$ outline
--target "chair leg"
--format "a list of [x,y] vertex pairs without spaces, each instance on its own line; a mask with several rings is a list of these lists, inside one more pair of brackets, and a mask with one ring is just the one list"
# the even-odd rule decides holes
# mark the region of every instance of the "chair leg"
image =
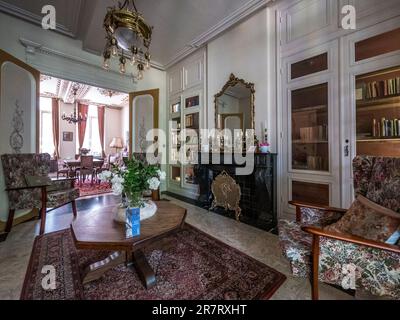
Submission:
[[43,235],[45,231],[46,217],[47,211],[46,213],[47,203],[47,192],[46,187],[43,187],[41,190],[42,201],[41,216],[40,231],[40,235]]
[[40,229],[40,233],[38,234],[43,235],[45,231],[46,219],[46,207],[42,207],[40,213],[41,211],[41,218]]
[[77,216],[77,212],[76,203],[74,199],[71,203],[73,214],[76,219]]
[[320,245],[320,240],[319,236],[315,235],[313,236],[312,255],[312,268],[311,283],[312,291],[311,289],[312,300],[319,300],[319,282],[318,284],[319,276],[319,256],[320,250],[319,243]]
[[9,233],[11,231],[13,224],[14,217],[15,213],[15,210],[14,209],[10,209],[5,230],[6,233]]

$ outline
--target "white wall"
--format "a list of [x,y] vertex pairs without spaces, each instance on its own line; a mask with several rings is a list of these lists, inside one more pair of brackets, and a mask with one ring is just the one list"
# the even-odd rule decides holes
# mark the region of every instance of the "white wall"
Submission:
[[[77,132],[75,124],[70,124],[67,122],[60,119],[60,158],[65,159],[69,158],[74,159],[76,153],[77,137]],[[60,101],[60,118],[64,112],[68,115],[74,112],[74,104],[67,104]],[[63,132],[73,132],[73,141],[69,142],[70,141],[63,141]]]
[[214,95],[217,94],[228,80],[231,73],[238,77],[255,84],[255,116],[256,133],[259,138],[262,138],[262,124],[266,119],[269,125],[270,137],[272,144],[272,150],[276,151],[276,121],[275,117],[274,106],[269,103],[270,97],[268,96],[270,83],[269,84],[268,53],[269,30],[267,32],[267,9],[263,9],[250,18],[208,44],[208,72],[208,128],[215,128],[214,117]]

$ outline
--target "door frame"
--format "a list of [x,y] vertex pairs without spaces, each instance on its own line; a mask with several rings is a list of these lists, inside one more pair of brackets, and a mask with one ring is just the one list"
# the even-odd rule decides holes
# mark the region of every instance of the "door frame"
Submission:
[[140,91],[129,93],[129,132],[130,130],[129,153],[133,155],[133,135],[134,137],[133,128],[133,110],[134,106],[133,103],[135,98],[141,96],[149,95],[152,96],[154,103],[153,127],[155,129],[159,129],[159,95],[160,89],[153,89],[149,90]]

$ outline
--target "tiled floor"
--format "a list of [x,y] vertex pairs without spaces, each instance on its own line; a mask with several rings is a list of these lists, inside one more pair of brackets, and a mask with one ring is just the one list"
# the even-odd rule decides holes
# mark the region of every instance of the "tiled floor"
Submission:
[[[310,299],[310,286],[308,280],[291,277],[287,261],[282,257],[277,236],[222,216],[207,211],[175,199],[168,198],[172,201],[188,209],[187,222],[201,230],[234,247],[285,274],[288,278],[271,299]],[[0,243],[0,299],[18,299],[20,294],[34,239],[38,231],[38,221],[33,221],[15,227],[6,242]],[[55,231],[68,228],[72,218],[69,207],[62,209],[49,214],[46,226],[46,232]],[[79,214],[85,214],[88,210],[116,203],[117,199],[112,196],[103,196],[79,201],[78,206]],[[343,292],[326,285],[322,284],[320,290],[320,299],[352,299],[352,297]]]

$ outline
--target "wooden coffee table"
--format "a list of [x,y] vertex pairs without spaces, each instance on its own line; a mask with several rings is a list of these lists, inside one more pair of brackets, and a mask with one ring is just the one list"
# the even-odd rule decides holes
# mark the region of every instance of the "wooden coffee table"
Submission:
[[154,216],[141,222],[140,231],[140,236],[134,237],[127,234],[127,227],[123,224],[118,223],[114,221],[113,207],[107,207],[85,214],[80,215],[71,223],[71,232],[77,249],[109,251],[114,251],[111,255],[105,259],[89,266],[86,270],[82,280],[84,284],[98,279],[107,271],[123,263],[134,266],[137,273],[147,289],[153,287],[156,282],[155,273],[151,268],[144,255],[142,250],[146,247],[153,244],[168,235],[178,230],[183,226],[186,215],[186,209],[180,207],[166,201],[156,202],[158,209]]

